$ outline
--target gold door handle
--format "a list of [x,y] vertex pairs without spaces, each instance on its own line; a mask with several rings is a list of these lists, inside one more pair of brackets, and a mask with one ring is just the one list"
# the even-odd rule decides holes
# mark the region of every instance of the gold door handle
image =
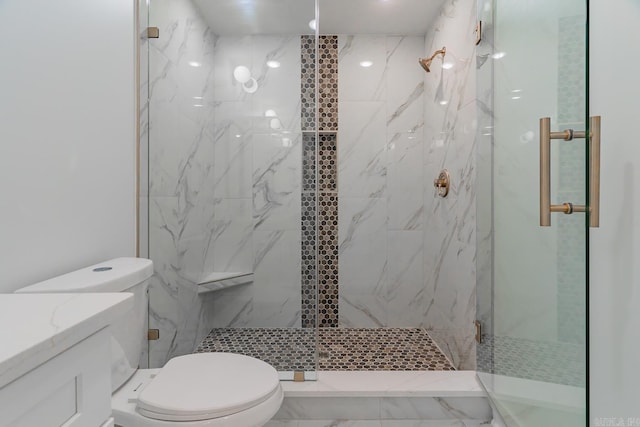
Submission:
[[551,181],[550,176],[550,148],[552,139],[561,139],[565,141],[581,138],[587,139],[586,131],[576,131],[569,129],[559,132],[550,132],[550,118],[540,118],[540,226],[551,226],[551,212],[561,212],[567,214],[571,214],[579,212],[589,212],[590,227],[599,227],[600,164],[600,116],[595,116],[590,119],[589,139],[590,158],[591,162],[589,184],[589,207],[568,202],[558,205],[552,205],[550,198]]

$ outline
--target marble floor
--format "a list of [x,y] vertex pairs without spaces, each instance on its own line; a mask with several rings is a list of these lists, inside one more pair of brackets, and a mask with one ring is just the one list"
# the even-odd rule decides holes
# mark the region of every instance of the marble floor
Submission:
[[[451,371],[455,369],[431,339],[426,330],[419,328],[318,328],[318,360],[317,369],[323,371]],[[252,356],[271,364],[279,371],[316,371],[316,329],[305,328],[215,328],[197,347],[196,352],[232,352]]]

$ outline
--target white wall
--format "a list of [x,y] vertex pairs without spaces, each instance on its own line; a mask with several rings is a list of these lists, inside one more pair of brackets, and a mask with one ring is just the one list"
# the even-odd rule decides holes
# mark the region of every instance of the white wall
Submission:
[[134,2],[129,0],[88,1],[4,0],[0,4],[0,138],[0,292],[9,292],[28,284],[111,257],[135,255],[135,74]]
[[633,0],[590,1],[590,114],[602,115],[601,228],[591,231],[590,268],[590,346],[591,422],[594,426],[599,417],[623,417],[627,426],[627,417],[640,417],[638,405],[638,385],[640,381],[640,369],[637,364],[640,345],[637,328],[640,323],[640,279],[638,263],[640,256],[640,148],[634,126],[640,113],[640,60],[637,55],[640,18],[640,3]]

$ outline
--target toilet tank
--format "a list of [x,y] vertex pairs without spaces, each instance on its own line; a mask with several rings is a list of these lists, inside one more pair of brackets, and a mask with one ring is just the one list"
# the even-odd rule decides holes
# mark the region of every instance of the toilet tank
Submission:
[[153,273],[153,264],[151,260],[140,258],[116,258],[66,274],[17,290],[16,293],[86,293],[129,292],[134,294],[134,309],[110,325],[112,337],[111,344],[111,361],[112,391],[116,390],[130,378],[138,367],[143,345],[147,342],[148,281]]

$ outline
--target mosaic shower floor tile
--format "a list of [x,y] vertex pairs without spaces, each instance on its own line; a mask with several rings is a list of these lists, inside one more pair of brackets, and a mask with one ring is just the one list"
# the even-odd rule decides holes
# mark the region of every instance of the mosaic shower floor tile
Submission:
[[[423,328],[319,328],[319,370],[328,371],[367,371],[456,370],[441,352]],[[315,329],[277,328],[218,328],[212,330],[194,352],[232,352],[255,357],[269,363],[280,371],[304,370],[308,371],[315,370]]]

